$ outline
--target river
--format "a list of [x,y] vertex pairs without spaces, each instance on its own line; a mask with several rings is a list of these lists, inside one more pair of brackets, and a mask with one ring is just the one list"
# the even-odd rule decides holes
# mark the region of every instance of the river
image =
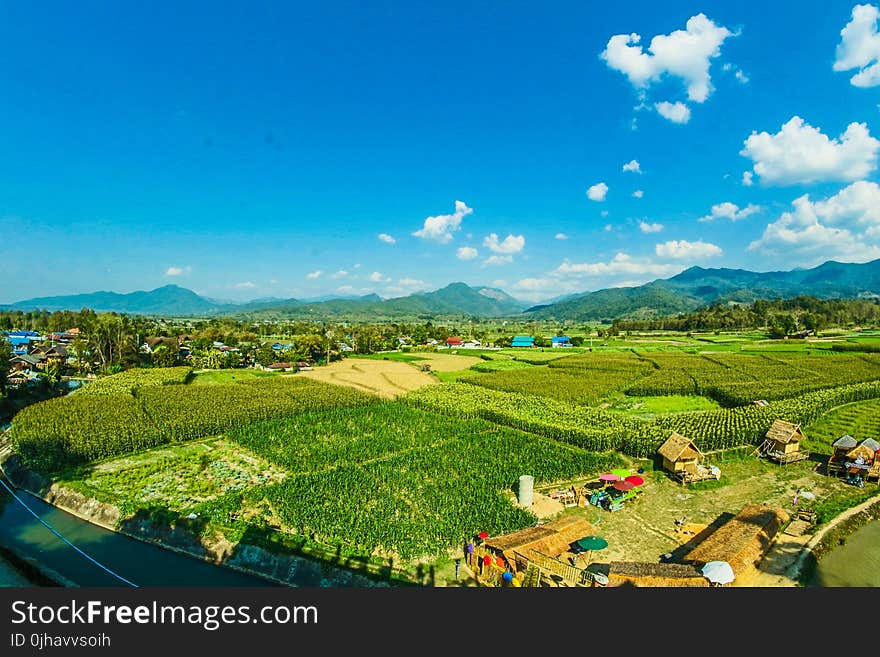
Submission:
[[[272,581],[215,565],[115,533],[87,522],[25,493],[19,492],[19,496],[25,504],[70,541],[94,559],[127,580],[139,586],[226,586],[231,587],[254,586],[276,586]],[[0,545],[14,553],[53,571],[78,586],[129,586],[81,555],[51,532],[31,515],[4,490],[0,489]],[[35,585],[16,566],[0,556],[0,586],[22,586]]]
[[835,548],[818,561],[815,572],[807,585],[813,587],[880,587],[880,548],[880,520],[873,520],[847,537],[845,543]]

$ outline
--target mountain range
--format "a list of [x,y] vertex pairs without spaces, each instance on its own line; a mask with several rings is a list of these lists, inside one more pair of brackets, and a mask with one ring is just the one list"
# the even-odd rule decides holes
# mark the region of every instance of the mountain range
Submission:
[[692,267],[669,279],[660,279],[635,287],[610,288],[582,294],[559,297],[543,304],[530,306],[497,288],[470,286],[460,281],[434,291],[387,299],[374,294],[357,297],[323,297],[315,299],[265,298],[239,304],[209,299],[185,288],[173,285],[125,294],[104,291],[87,294],[34,298],[0,307],[7,310],[76,310],[90,308],[98,312],[175,316],[201,316],[224,315],[262,319],[356,319],[379,320],[465,316],[582,321],[609,321],[615,318],[669,316],[719,302],[749,303],[758,299],[773,299],[807,295],[825,299],[834,298],[880,297],[880,263],[879,259],[861,264],[828,261],[812,269],[796,269],[789,271],[759,272],[737,269]]

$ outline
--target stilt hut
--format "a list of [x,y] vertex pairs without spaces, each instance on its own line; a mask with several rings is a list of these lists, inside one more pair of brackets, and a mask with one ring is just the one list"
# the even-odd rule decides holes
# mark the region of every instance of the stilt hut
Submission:
[[856,476],[860,476],[866,479],[880,476],[880,463],[878,465],[880,445],[875,439],[867,438],[860,443],[855,447],[846,453],[846,460],[845,465],[847,473]]
[[837,476],[846,472],[847,453],[858,446],[857,440],[848,434],[837,439],[832,445],[833,451],[827,463],[826,470],[827,474]]
[[658,454],[663,458],[663,467],[680,479],[697,478],[700,471],[700,464],[705,457],[696,446],[693,441],[675,432],[669,437],[658,450]]
[[765,435],[765,440],[758,452],[781,464],[791,463],[808,458],[808,453],[800,451],[800,442],[806,437],[798,425],[777,418]]

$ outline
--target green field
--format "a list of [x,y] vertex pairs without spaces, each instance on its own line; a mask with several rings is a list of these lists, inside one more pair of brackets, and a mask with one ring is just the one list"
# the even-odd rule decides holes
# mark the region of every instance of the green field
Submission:
[[818,453],[830,455],[833,450],[830,445],[842,436],[848,434],[852,436],[859,442],[867,438],[872,438],[880,442],[880,399],[873,399],[865,401],[847,404],[831,411],[810,424],[804,429],[807,440],[803,442],[804,447]]
[[[673,430],[691,438],[703,452],[758,445],[775,419],[785,419],[806,428],[805,449],[827,455],[832,441],[847,432],[859,440],[880,435],[880,354],[832,351],[815,343],[768,341],[750,334],[703,334],[691,336],[635,336],[597,341],[594,350],[462,350],[461,354],[483,358],[468,369],[432,372],[440,380],[390,401],[334,384],[252,370],[226,370],[194,373],[188,368],[133,370],[101,379],[74,394],[29,406],[15,416],[10,434],[15,448],[26,464],[84,493],[119,506],[127,518],[141,512],[178,520],[197,513],[203,533],[218,532],[234,543],[247,537],[285,537],[363,560],[400,558],[411,564],[440,559],[479,529],[496,534],[535,524],[537,517],[511,503],[517,477],[528,472],[543,486],[584,478],[635,459],[651,459]],[[393,352],[371,355],[370,359],[409,362],[416,368],[426,356]],[[731,467],[714,487],[720,491],[736,485],[737,468]],[[788,479],[773,495],[787,495]]]

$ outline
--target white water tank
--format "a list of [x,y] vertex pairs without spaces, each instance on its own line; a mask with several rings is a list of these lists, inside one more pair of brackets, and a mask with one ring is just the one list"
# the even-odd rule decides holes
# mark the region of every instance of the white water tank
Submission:
[[530,475],[523,475],[519,477],[518,494],[518,502],[521,507],[528,507],[532,505],[533,499],[533,491],[534,477]]

